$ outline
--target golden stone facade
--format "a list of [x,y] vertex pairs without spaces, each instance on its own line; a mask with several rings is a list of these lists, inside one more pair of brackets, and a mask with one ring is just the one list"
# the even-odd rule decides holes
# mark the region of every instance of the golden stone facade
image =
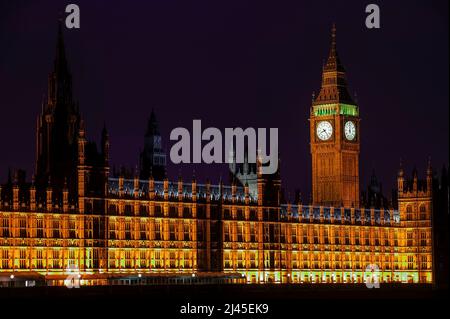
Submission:
[[[176,183],[133,180],[110,179],[119,188],[111,189],[105,203],[108,208],[107,214],[98,214],[93,209],[98,198],[83,198],[85,210],[81,211],[65,202],[60,207],[49,200],[46,205],[36,205],[32,197],[30,203],[19,203],[17,187],[12,206],[4,202],[0,205],[0,272],[35,271],[49,276],[63,274],[74,264],[82,274],[111,273],[194,273],[198,271],[240,273],[245,275],[248,282],[275,282],[292,283],[315,282],[340,283],[363,282],[367,265],[372,264],[379,266],[381,282],[413,282],[432,283],[431,193],[430,188],[417,190],[418,178],[414,178],[411,189],[399,191],[399,211],[387,210],[344,208],[302,205],[285,205],[270,207],[258,204],[263,198],[251,199],[245,188],[207,185],[197,185],[196,181],[187,184],[180,181]],[[403,175],[399,175],[399,185],[404,184]],[[133,189],[125,188],[124,184],[134,185]],[[50,189],[46,195],[52,196]]]
[[[283,204],[280,199],[281,179],[257,174],[257,195],[251,195],[248,186],[198,183],[195,178],[187,182],[180,179],[174,182],[168,180],[140,179],[137,173],[134,178],[120,174],[110,177],[109,164],[109,138],[105,129],[103,133],[100,153],[87,141],[83,123],[79,119],[74,108],[69,108],[72,128],[77,129],[76,140],[65,141],[67,150],[75,150],[75,159],[66,166],[58,166],[58,162],[52,163],[52,151],[60,147],[46,145],[48,127],[61,120],[53,116],[54,109],[64,107],[69,99],[59,100],[57,94],[45,109],[47,120],[38,131],[41,153],[36,182],[20,184],[16,180],[0,187],[0,276],[24,273],[38,273],[53,284],[61,284],[74,267],[79,270],[83,284],[105,284],[104,278],[130,275],[151,276],[200,276],[204,274],[239,275],[245,283],[364,283],[368,265],[377,268],[380,282],[433,283],[432,196],[432,172],[430,164],[424,181],[419,181],[416,172],[410,180],[406,180],[402,169],[398,175],[398,210],[383,208],[361,208],[359,199],[359,109],[347,93],[343,69],[335,48],[335,35],[333,31],[332,48],[324,72],[321,93],[314,99],[311,111],[311,149],[313,161],[313,199],[311,204]],[[60,30],[57,61],[49,86],[69,76]],[[325,128],[323,140],[316,140],[317,122],[327,120],[336,126],[328,138]],[[350,135],[344,136],[344,124],[349,118],[356,123],[356,139]],[[70,81],[65,80],[65,92],[71,92]],[[323,161],[331,156],[333,160],[329,163]]]

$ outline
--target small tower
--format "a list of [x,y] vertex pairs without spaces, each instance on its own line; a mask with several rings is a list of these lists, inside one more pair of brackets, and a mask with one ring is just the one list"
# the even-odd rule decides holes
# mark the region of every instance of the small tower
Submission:
[[258,206],[260,206],[264,205],[265,182],[262,172],[262,165],[261,158],[258,154],[257,163],[257,194]]
[[418,173],[416,168],[414,168],[413,171],[413,192],[416,193],[417,193],[418,189]]
[[152,174],[150,171],[150,176],[148,182],[148,192],[149,192],[148,196],[150,200],[154,200],[155,196],[155,188],[154,179]]
[[68,212],[69,205],[68,196],[69,192],[68,191],[67,179],[65,179],[63,189],[63,212],[66,213]]
[[102,155],[104,159],[104,165],[109,167],[109,152],[110,148],[109,135],[105,124],[102,131],[101,139]]
[[397,181],[398,190],[399,196],[403,193],[404,189],[404,172],[403,168],[402,161],[400,161],[400,167],[398,172]]
[[78,177],[78,207],[80,212],[84,212],[84,200],[86,183],[85,182],[86,168],[85,164],[86,157],[85,150],[87,142],[85,134],[84,123],[85,122],[81,121],[80,126],[78,133],[78,165],[77,169]]
[[195,203],[197,200],[197,183],[195,175],[195,172],[193,172],[192,181],[192,201]]
[[417,281],[421,283],[432,283],[434,279],[432,271],[433,258],[432,251],[432,233],[431,229],[432,223],[432,214],[433,210],[432,199],[433,195],[431,185],[432,172],[430,160],[426,172],[426,180],[420,180],[418,174],[417,169],[414,168],[411,179],[405,180],[403,169],[400,169],[398,179],[398,206],[400,217],[400,223],[403,227],[402,231],[402,235],[405,240],[405,244],[408,248],[415,249],[418,253],[410,256],[413,261],[416,265],[418,273]]
[[47,185],[46,194],[46,208],[48,212],[50,212],[52,211],[53,203],[53,191],[51,183],[51,178],[49,175],[49,180]]
[[178,196],[177,196],[179,201],[182,201],[183,199],[184,194],[183,193],[183,181],[181,173],[181,171],[178,178],[178,186],[177,193],[178,191]]
[[428,194],[430,195],[432,194],[433,182],[433,171],[431,163],[431,158],[428,159],[428,160],[426,176],[426,189]]
[[32,182],[30,188],[30,209],[31,211],[35,211],[36,209],[36,192],[35,181],[35,177],[33,174],[32,178]]
[[140,178],[147,180],[150,175],[151,170],[155,180],[162,181],[166,174],[166,154],[162,146],[162,142],[161,135],[159,129],[159,125],[155,114],[153,109],[147,124],[147,128],[144,139],[144,148],[140,156]]
[[19,210],[19,189],[17,177],[17,173],[16,173],[14,178],[13,189],[13,210],[15,211]]

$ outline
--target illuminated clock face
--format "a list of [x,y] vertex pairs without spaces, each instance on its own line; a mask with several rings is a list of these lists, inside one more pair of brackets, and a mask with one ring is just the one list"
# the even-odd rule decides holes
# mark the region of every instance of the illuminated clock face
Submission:
[[356,135],[356,129],[355,124],[351,121],[347,121],[344,126],[344,131],[346,139],[350,141],[354,140]]
[[316,131],[318,138],[323,141],[329,140],[331,137],[333,132],[333,128],[330,122],[326,121],[322,121],[318,123]]

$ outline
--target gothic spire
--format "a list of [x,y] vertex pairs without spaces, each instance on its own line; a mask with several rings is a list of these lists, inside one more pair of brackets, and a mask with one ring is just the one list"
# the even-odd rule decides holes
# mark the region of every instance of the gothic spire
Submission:
[[334,58],[337,56],[336,43],[336,25],[333,23],[331,31],[331,40],[330,47],[329,58],[327,59]]
[[155,113],[153,109],[152,109],[150,117],[148,121],[147,126],[146,136],[160,135],[158,121],[157,121]]
[[67,71],[68,69],[67,61],[65,51],[64,39],[63,35],[62,26],[62,21],[58,19],[58,28],[57,37],[56,52],[54,64],[54,68],[55,72],[62,71]]
[[337,51],[336,30],[336,26],[333,24],[331,31],[331,35],[330,48],[327,60],[323,67],[322,76],[322,86],[320,92],[314,100],[313,105],[324,104],[331,104],[342,103],[356,105],[348,91],[345,69],[340,59]]
[[48,105],[53,108],[59,105],[63,105],[72,109],[73,109],[72,92],[72,79],[67,60],[63,34],[63,24],[60,18],[58,25],[56,48],[53,72],[49,75],[48,92]]
[[341,63],[337,50],[336,37],[336,27],[334,23],[331,30],[331,40],[329,54],[326,64],[324,66],[324,72],[328,71],[341,72],[345,72],[345,70],[342,64]]

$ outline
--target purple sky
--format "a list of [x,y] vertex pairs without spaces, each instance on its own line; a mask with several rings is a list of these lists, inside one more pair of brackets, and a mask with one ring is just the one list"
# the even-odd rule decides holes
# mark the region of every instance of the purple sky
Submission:
[[[312,92],[320,89],[322,61],[327,57],[331,24],[336,22],[338,51],[345,66],[352,92],[357,92],[361,116],[361,183],[366,185],[374,168],[387,191],[393,187],[400,156],[409,170],[416,164],[421,173],[425,169],[427,157],[431,155],[434,166],[440,169],[448,160],[449,125],[448,62],[448,1],[374,1],[381,6],[381,30],[369,30],[364,27],[366,1],[293,1],[288,2],[210,1],[195,2],[177,1],[0,1],[0,109],[0,180],[5,181],[8,167],[26,168],[29,176],[35,160],[35,123],[54,58],[58,12],[63,12],[66,4],[77,3],[81,10],[81,30],[65,30],[67,52],[74,79],[75,94],[85,119],[89,138],[98,140],[104,120],[110,132],[112,161],[116,164],[136,165],[148,116],[154,106],[161,126],[166,149],[170,147],[169,132],[179,126],[191,128],[193,119],[201,119],[204,126],[227,127],[279,127],[283,183],[293,198],[293,190],[300,187],[305,195],[310,191],[309,114]],[[226,170],[215,165],[196,165],[197,179],[217,181],[221,171],[226,177]],[[186,178],[192,174],[193,165],[176,166],[172,164],[169,171],[172,178],[176,177],[180,168]]]

